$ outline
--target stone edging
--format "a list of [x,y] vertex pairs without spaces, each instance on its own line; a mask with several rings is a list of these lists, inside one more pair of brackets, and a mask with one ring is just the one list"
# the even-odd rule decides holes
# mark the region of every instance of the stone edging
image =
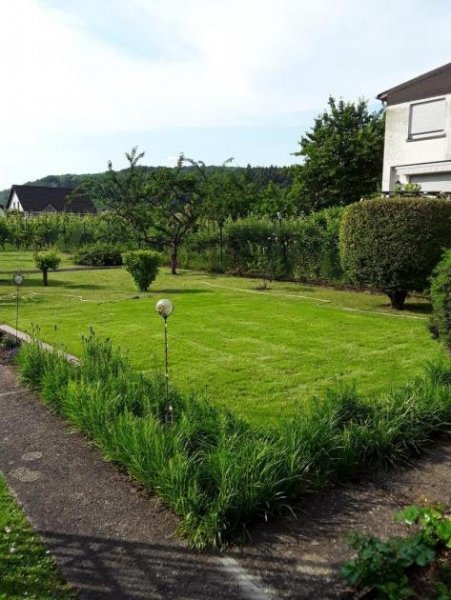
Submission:
[[[29,334],[25,333],[5,324],[1,324],[0,327],[0,332],[11,338],[17,339],[21,342],[29,343],[34,340]],[[66,359],[69,362],[73,364],[78,364],[80,363],[79,359],[75,356],[68,353],[63,352],[62,354]],[[44,342],[39,342],[40,346],[44,349],[49,352],[53,352],[55,351],[54,347]]]

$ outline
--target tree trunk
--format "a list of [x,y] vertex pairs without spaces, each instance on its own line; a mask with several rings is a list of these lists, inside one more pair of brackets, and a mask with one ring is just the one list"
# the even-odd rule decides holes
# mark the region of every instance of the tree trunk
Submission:
[[407,296],[407,291],[401,290],[385,292],[389,297],[391,302],[391,307],[397,310],[403,310],[405,300]]
[[43,286],[46,287],[48,286],[48,271],[49,270],[45,269],[42,271],[43,275]]
[[171,274],[176,276],[177,272],[177,262],[178,246],[177,244],[173,244],[171,258]]

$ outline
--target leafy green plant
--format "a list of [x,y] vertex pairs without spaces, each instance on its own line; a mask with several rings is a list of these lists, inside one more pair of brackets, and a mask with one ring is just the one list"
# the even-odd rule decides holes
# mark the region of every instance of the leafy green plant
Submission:
[[[370,587],[375,591],[376,597],[385,600],[395,600],[415,596],[411,579],[412,571],[431,566],[441,548],[451,548],[451,519],[442,506],[421,506],[413,505],[395,514],[395,520],[403,523],[409,527],[415,526],[415,531],[406,537],[393,537],[383,541],[377,538],[356,533],[349,534],[349,543],[352,549],[356,551],[357,556],[342,567],[341,573],[350,585],[361,588]],[[441,598],[446,598],[447,584],[439,582],[438,590]]]
[[345,209],[340,230],[340,250],[343,268],[352,282],[370,286],[381,290],[389,296],[393,308],[402,309],[407,295],[409,291],[422,291],[428,287],[429,279],[443,252],[451,243],[451,200],[422,197],[393,197],[388,199],[380,198],[365,200],[349,206]]
[[399,184],[395,186],[395,192],[400,195],[417,196],[421,194],[421,185],[414,183],[408,182],[404,184]]
[[61,262],[61,258],[56,251],[48,251],[46,252],[36,252],[34,256],[35,263],[37,268],[42,271],[43,277],[43,286],[48,286],[48,270],[56,270],[59,266]]
[[161,257],[158,253],[146,250],[139,250],[137,251],[130,251],[122,254],[123,263],[126,269],[131,275],[139,290],[143,292],[147,291],[150,285],[157,276],[161,262]]

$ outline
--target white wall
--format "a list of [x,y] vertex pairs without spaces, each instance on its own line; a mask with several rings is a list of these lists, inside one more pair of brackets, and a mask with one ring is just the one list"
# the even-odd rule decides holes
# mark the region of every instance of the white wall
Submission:
[[16,192],[14,192],[8,210],[17,210],[21,212],[24,212],[21,204],[17,196]]
[[408,140],[409,132],[409,125],[410,105],[419,102],[417,101],[390,106],[386,107],[386,120],[382,191],[393,191],[397,179],[402,183],[408,183],[411,174],[428,173],[436,173],[450,170],[450,166],[443,163],[451,160],[451,95],[446,95],[446,112],[445,128],[446,136],[429,139],[418,140]]

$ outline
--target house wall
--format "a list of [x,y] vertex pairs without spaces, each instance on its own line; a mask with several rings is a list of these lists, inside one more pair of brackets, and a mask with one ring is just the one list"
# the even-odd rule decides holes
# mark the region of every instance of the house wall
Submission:
[[[418,102],[407,102],[386,107],[386,121],[382,187],[382,191],[393,191],[397,182],[406,183],[410,181],[411,176],[417,179],[421,179],[418,175],[427,174],[431,180],[439,173],[451,173],[451,94],[435,98],[445,98],[445,136],[428,139],[408,140],[409,128],[410,106]],[[449,191],[444,189],[435,191]]]
[[21,212],[24,212],[21,204],[18,197],[17,196],[16,192],[14,192],[12,197],[11,202],[8,208],[8,210],[17,210]]

